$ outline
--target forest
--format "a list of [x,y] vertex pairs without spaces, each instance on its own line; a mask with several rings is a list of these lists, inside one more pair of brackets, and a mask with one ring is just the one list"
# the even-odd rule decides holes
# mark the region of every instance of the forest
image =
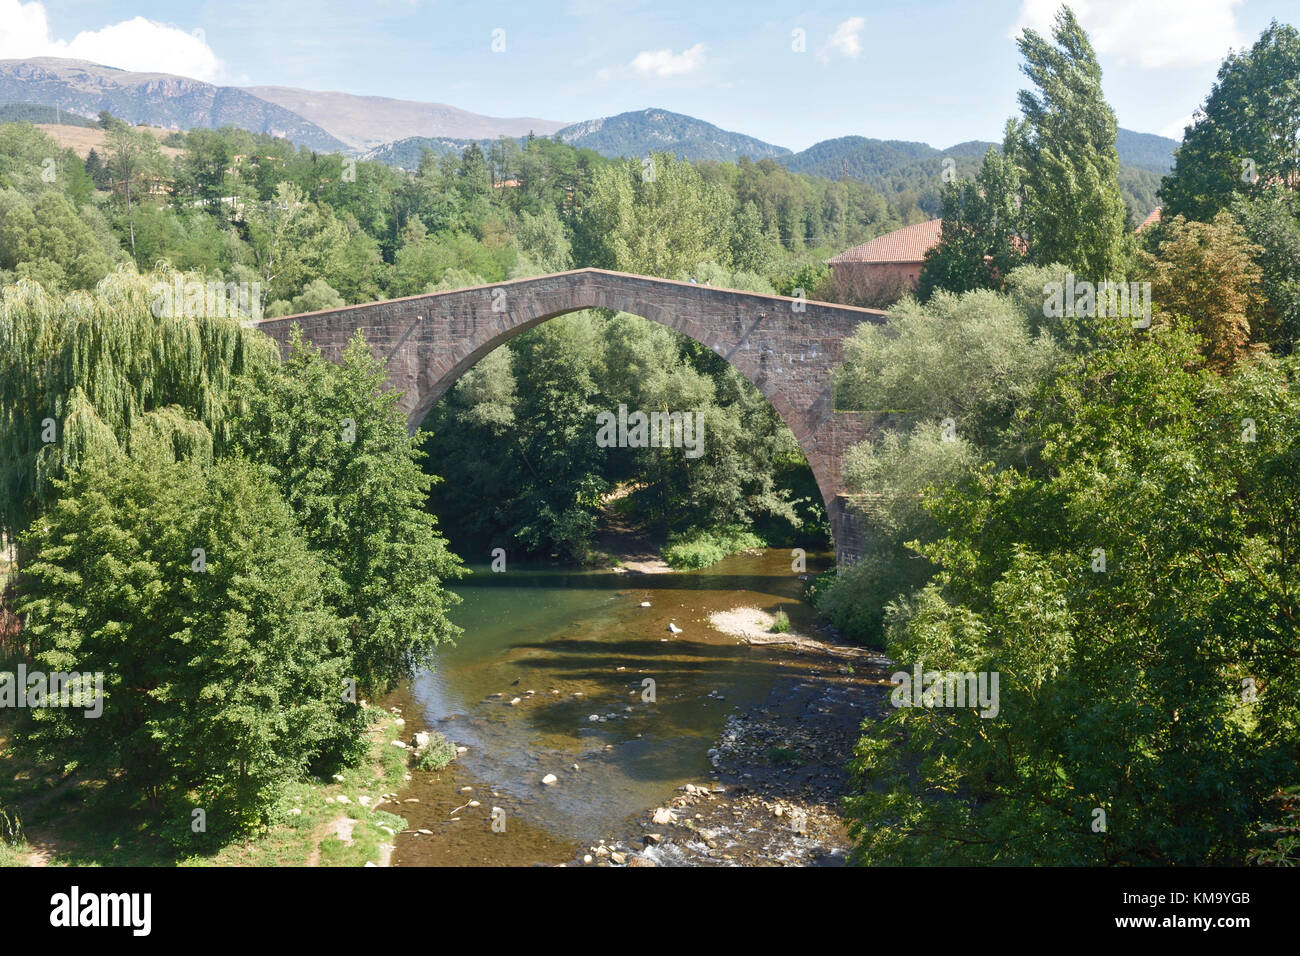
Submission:
[[[457,631],[447,614],[464,561],[504,541],[543,561],[596,562],[596,531],[613,510],[656,541],[677,567],[700,567],[747,546],[827,548],[826,513],[796,441],[762,394],[708,348],[635,316],[591,310],[543,323],[490,354],[461,379],[411,436],[361,335],[337,366],[300,341],[285,360],[241,315],[156,314],[153,287],[180,278],[256,287],[255,313],[276,316],[591,266],[761,292],[834,298],[826,257],[927,216],[908,189],[892,200],[863,182],[793,173],[773,161],[610,160],[539,136],[422,160],[410,173],[229,128],[157,134],[103,114],[104,147],[83,160],[26,122],[0,124],[0,526],[6,545],[3,656],[58,669],[106,673],[106,719],[82,723],[74,710],[34,710],[22,716],[15,738],[55,781],[90,774],[176,840],[194,807],[208,809],[211,841],[231,841],[272,821],[288,782],[355,763],[366,719],[357,701],[415,675]],[[1116,151],[1117,125],[1089,39],[1067,8],[1048,37],[1026,29],[1018,43],[1027,84],[1001,144],[936,186],[944,225],[915,290],[852,338],[837,387],[838,410],[893,410],[843,464],[867,545],[861,559],[811,580],[807,596],[845,638],[882,650],[901,667],[1000,674],[1002,701],[995,721],[963,709],[903,708],[863,725],[848,804],[859,864],[1297,863],[1300,685],[1296,654],[1300,340],[1300,95],[1272,78],[1300,76],[1300,32],[1275,22],[1249,49],[1228,57],[1159,189],[1161,221],[1135,234]],[[598,449],[590,440],[598,411],[689,407],[705,424],[709,448],[697,461],[678,448]],[[1074,279],[1149,286],[1150,323],[1092,308],[1053,313],[1046,295]]]

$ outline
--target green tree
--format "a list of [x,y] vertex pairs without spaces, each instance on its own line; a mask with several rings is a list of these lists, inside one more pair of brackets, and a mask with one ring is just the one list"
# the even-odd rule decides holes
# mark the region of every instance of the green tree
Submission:
[[1017,167],[1024,196],[1022,214],[1030,257],[1040,265],[1059,261],[1095,282],[1122,274],[1125,209],[1118,182],[1117,125],[1114,113],[1102,96],[1101,70],[1089,39],[1068,7],[1061,7],[1051,35],[1055,45],[1028,27],[1017,42],[1025,63],[1021,66],[1038,91],[1022,90],[1018,95],[1023,117],[1009,126],[1003,149]]
[[107,166],[115,192],[119,190],[127,222],[130,249],[133,260],[136,256],[134,211],[140,189],[145,188],[151,178],[161,175],[165,168],[165,161],[156,138],[147,130],[133,130],[121,121],[116,121],[108,127],[105,144]]
[[938,289],[959,293],[981,288],[999,289],[1012,269],[1024,260],[1019,209],[1020,181],[1014,165],[994,148],[989,148],[974,180],[963,180],[945,185],[942,198],[942,221],[940,242],[926,253],[918,288],[919,297],[926,300]]
[[241,391],[245,410],[234,427],[233,444],[255,462],[283,495],[311,546],[330,570],[326,586],[327,601],[348,627],[346,671],[362,688],[379,693],[431,663],[433,648],[460,633],[445,614],[456,598],[443,584],[461,573],[459,559],[448,551],[425,504],[434,479],[419,469],[421,435],[409,436],[396,393],[386,387],[383,363],[373,358],[359,331],[336,366],[294,334],[291,354],[281,367],[254,368]]
[[1285,354],[1293,352],[1300,339],[1300,202],[1294,194],[1280,184],[1275,184],[1254,197],[1240,195],[1234,198],[1230,213],[1244,228],[1248,238],[1258,249],[1254,260],[1260,268],[1260,279],[1265,303],[1258,320],[1259,335],[1274,351]]
[[1206,374],[1189,335],[1171,329],[1094,352],[1067,369],[1027,415],[1042,461],[1001,471],[990,469],[930,499],[944,537],[921,550],[942,569],[933,582],[890,609],[888,653],[901,670],[999,674],[997,713],[984,718],[972,708],[900,706],[859,743],[855,795],[850,802],[858,863],[1241,864],[1261,820],[1277,819],[1268,797],[1298,775],[1294,734],[1300,716],[1299,669],[1293,653],[1297,564],[1297,365],[1265,358],[1240,364],[1227,377]]
[[1283,184],[1292,191],[1300,182],[1300,68],[1300,30],[1274,21],[1249,51],[1228,54],[1219,70],[1217,80],[1193,124],[1185,130],[1183,141],[1176,154],[1175,169],[1163,180],[1159,193],[1165,214],[1207,222],[1228,207],[1234,195],[1257,195],[1272,184]]
[[172,462],[169,448],[136,448],[141,457],[92,457],[62,486],[60,498],[23,542],[34,557],[25,569],[21,611],[28,616],[23,638],[36,664],[44,671],[102,675],[104,700],[98,719],[84,719],[89,707],[34,709],[27,740],[52,758],[121,780],[156,810],[171,807],[170,835],[179,844],[192,837],[186,797],[205,810],[213,835],[229,839],[266,820],[285,784],[301,774],[329,736],[342,681],[346,627],[323,605],[322,568],[301,538],[292,516],[271,485],[246,462],[222,462],[206,472],[195,462]]
[[683,279],[698,263],[711,260],[725,265],[730,263],[728,229],[731,219],[732,199],[724,189],[705,182],[690,163],[667,153],[654,153],[643,161],[629,160],[597,171],[581,220],[582,250],[591,264],[620,271]]

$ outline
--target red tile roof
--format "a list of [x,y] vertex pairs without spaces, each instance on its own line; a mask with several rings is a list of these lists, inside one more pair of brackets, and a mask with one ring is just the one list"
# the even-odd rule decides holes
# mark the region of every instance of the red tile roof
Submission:
[[937,218],[889,233],[852,248],[828,260],[829,264],[851,263],[921,262],[928,250],[940,241],[941,219]]
[[1153,210],[1136,229],[1135,232],[1140,232],[1148,226],[1158,224],[1161,220],[1161,207],[1157,206]]

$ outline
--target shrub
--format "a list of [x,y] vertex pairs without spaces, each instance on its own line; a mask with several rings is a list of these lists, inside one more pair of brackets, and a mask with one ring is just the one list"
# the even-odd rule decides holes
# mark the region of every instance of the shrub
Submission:
[[424,771],[438,771],[443,769],[453,761],[457,755],[455,744],[439,732],[432,732],[430,736],[430,741],[428,745],[417,752],[414,765],[417,770]]
[[716,563],[731,554],[748,549],[765,547],[765,542],[752,532],[736,528],[729,528],[713,531],[694,531],[670,535],[663,555],[665,562],[675,569],[682,570],[700,569]]

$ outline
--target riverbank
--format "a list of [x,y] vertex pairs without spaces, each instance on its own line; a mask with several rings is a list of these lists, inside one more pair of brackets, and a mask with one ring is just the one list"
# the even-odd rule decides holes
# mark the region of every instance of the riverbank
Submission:
[[254,837],[232,843],[212,853],[185,854],[147,828],[147,816],[133,808],[87,800],[87,795],[101,789],[103,782],[90,780],[53,780],[13,751],[8,731],[0,734],[0,804],[18,811],[26,824],[26,839],[14,846],[0,844],[0,865],[13,866],[167,866],[385,866],[392,852],[394,836],[408,825],[392,799],[409,777],[407,748],[392,745],[406,736],[401,713],[372,707],[373,722],[369,732],[369,759],[357,767],[344,770],[331,780],[304,779],[288,787],[278,820]]
[[745,642],[765,644],[782,668],[798,675],[779,679],[762,705],[729,714],[723,735],[707,753],[712,767],[707,779],[681,786],[671,798],[630,823],[618,839],[582,848],[566,865],[625,866],[807,866],[844,865],[851,847],[841,804],[849,783],[847,768],[864,719],[881,719],[889,708],[889,661],[864,649],[837,641],[827,627],[815,636],[796,632],[777,635],[758,630],[773,617],[756,608],[736,608],[713,615],[715,628]]

